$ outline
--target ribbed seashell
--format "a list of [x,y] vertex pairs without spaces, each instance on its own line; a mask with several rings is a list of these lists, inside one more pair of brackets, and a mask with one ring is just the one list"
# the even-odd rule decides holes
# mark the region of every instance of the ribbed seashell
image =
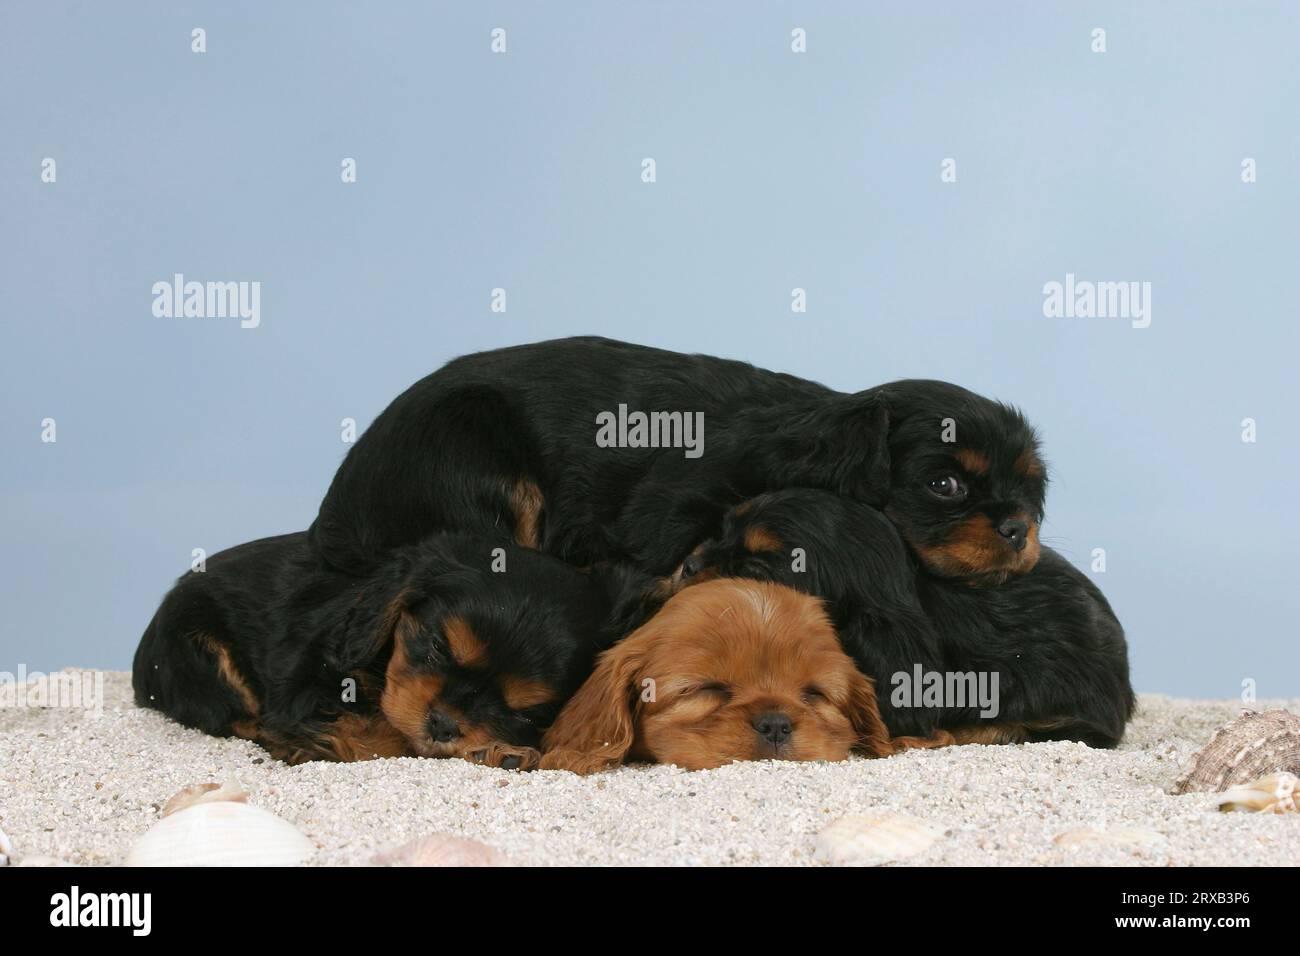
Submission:
[[245,803],[222,800],[196,803],[173,812],[162,819],[136,841],[124,862],[129,866],[291,866],[301,862],[316,849],[309,839],[291,824],[265,810]]
[[5,866],[9,865],[14,855],[13,845],[3,830],[4,829],[0,829],[0,866]]
[[1187,770],[1175,783],[1171,791],[1175,795],[1191,792],[1218,792],[1272,774],[1285,772],[1300,775],[1300,717],[1284,709],[1276,709],[1262,712],[1244,711],[1241,716],[1217,730],[1205,747],[1195,754]]
[[1286,772],[1267,776],[1232,788],[1218,796],[1219,811],[1244,811],[1282,813],[1297,812],[1300,808],[1300,777]]
[[477,840],[445,834],[434,834],[410,841],[396,848],[376,854],[373,863],[385,866],[418,867],[505,867],[514,865],[506,856],[496,849]]
[[1064,846],[1089,845],[1103,845],[1124,846],[1159,842],[1165,839],[1164,835],[1158,832],[1139,828],[1118,827],[1100,829],[1090,828],[1082,828],[1059,833],[1052,842]]
[[843,817],[831,823],[818,834],[815,841],[814,859],[842,866],[876,866],[915,856],[925,851],[943,834],[943,830],[922,820],[895,813],[889,813],[876,816],[855,815]]

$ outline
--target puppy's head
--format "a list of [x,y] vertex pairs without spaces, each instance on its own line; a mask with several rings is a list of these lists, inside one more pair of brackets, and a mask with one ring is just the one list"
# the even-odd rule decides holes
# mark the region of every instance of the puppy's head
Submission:
[[889,752],[889,737],[878,713],[871,681],[859,673],[841,646],[818,600],[785,587],[753,581],[717,580],[686,589],[669,600],[654,618],[602,655],[594,672],[563,710],[544,738],[542,767],[585,773],[616,766],[628,758],[674,764],[694,771],[748,759],[841,760],[854,748],[880,756]]
[[935,575],[965,579],[980,583],[995,583],[1034,567],[1039,555],[1039,528],[1043,515],[1047,477],[1034,431],[1019,411],[944,382],[915,380],[892,383],[877,390],[890,410],[889,442],[891,465],[890,493],[883,509],[926,567]]
[[525,563],[555,560],[512,550],[508,573],[493,574],[443,566],[433,575],[413,574],[384,611],[379,638],[390,647],[378,705],[387,719],[410,743],[416,754],[429,757],[466,756],[493,744],[537,748],[542,731],[552,722],[563,703],[589,671],[594,650],[591,632],[596,622],[585,617],[584,594],[565,590],[570,576],[574,587],[585,586],[580,573],[572,569],[543,586],[521,582]]
[[672,590],[718,578],[744,578],[776,582],[823,598],[833,604],[849,602],[857,610],[890,602],[909,605],[915,603],[915,571],[907,549],[895,527],[879,510],[851,499],[818,489],[791,488],[760,495],[736,505],[724,515],[719,536],[699,544],[668,579]]

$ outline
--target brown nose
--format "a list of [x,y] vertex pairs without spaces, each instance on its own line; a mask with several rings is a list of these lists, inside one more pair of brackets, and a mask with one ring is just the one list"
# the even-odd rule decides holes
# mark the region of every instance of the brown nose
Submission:
[[787,715],[779,712],[766,712],[755,717],[752,722],[752,726],[758,735],[766,741],[778,747],[787,742],[793,732],[793,724]]
[[1028,530],[1028,523],[1020,519],[1007,519],[1000,523],[997,528],[998,532],[1015,551],[1022,551],[1026,545]]

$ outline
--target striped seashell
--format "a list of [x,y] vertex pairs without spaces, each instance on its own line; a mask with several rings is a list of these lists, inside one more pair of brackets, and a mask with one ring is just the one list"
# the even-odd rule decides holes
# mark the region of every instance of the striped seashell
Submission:
[[1195,754],[1187,770],[1174,784],[1171,793],[1218,792],[1274,773],[1300,774],[1300,718],[1283,708],[1261,712],[1245,711],[1236,719],[1220,728],[1203,748]]
[[506,867],[514,865],[504,854],[492,847],[476,840],[445,834],[436,834],[413,840],[394,849],[377,854],[373,861],[376,865],[414,867]]
[[942,829],[928,822],[896,813],[887,813],[877,816],[845,816],[831,823],[818,834],[815,841],[814,859],[839,866],[877,866],[897,861],[923,853],[945,833]]

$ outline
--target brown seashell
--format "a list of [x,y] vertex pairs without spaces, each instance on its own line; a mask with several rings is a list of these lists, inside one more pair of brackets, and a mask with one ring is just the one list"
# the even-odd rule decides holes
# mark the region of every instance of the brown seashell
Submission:
[[178,811],[200,803],[225,801],[246,803],[248,795],[237,782],[229,781],[223,784],[209,783],[191,785],[174,794],[167,800],[162,809],[161,817],[165,818]]
[[1300,779],[1293,774],[1285,772],[1268,776],[1233,788],[1218,796],[1219,811],[1244,811],[1282,813],[1297,812],[1300,808],[1297,802],[1300,798]]
[[1188,769],[1174,784],[1171,793],[1180,794],[1191,792],[1219,792],[1270,774],[1285,772],[1300,774],[1300,717],[1284,709],[1276,709],[1262,712],[1244,711],[1238,718],[1216,731],[1209,742],[1194,756]]
[[413,840],[396,848],[376,854],[373,861],[376,865],[414,867],[505,867],[515,865],[504,854],[492,847],[476,840],[444,834],[436,834]]

